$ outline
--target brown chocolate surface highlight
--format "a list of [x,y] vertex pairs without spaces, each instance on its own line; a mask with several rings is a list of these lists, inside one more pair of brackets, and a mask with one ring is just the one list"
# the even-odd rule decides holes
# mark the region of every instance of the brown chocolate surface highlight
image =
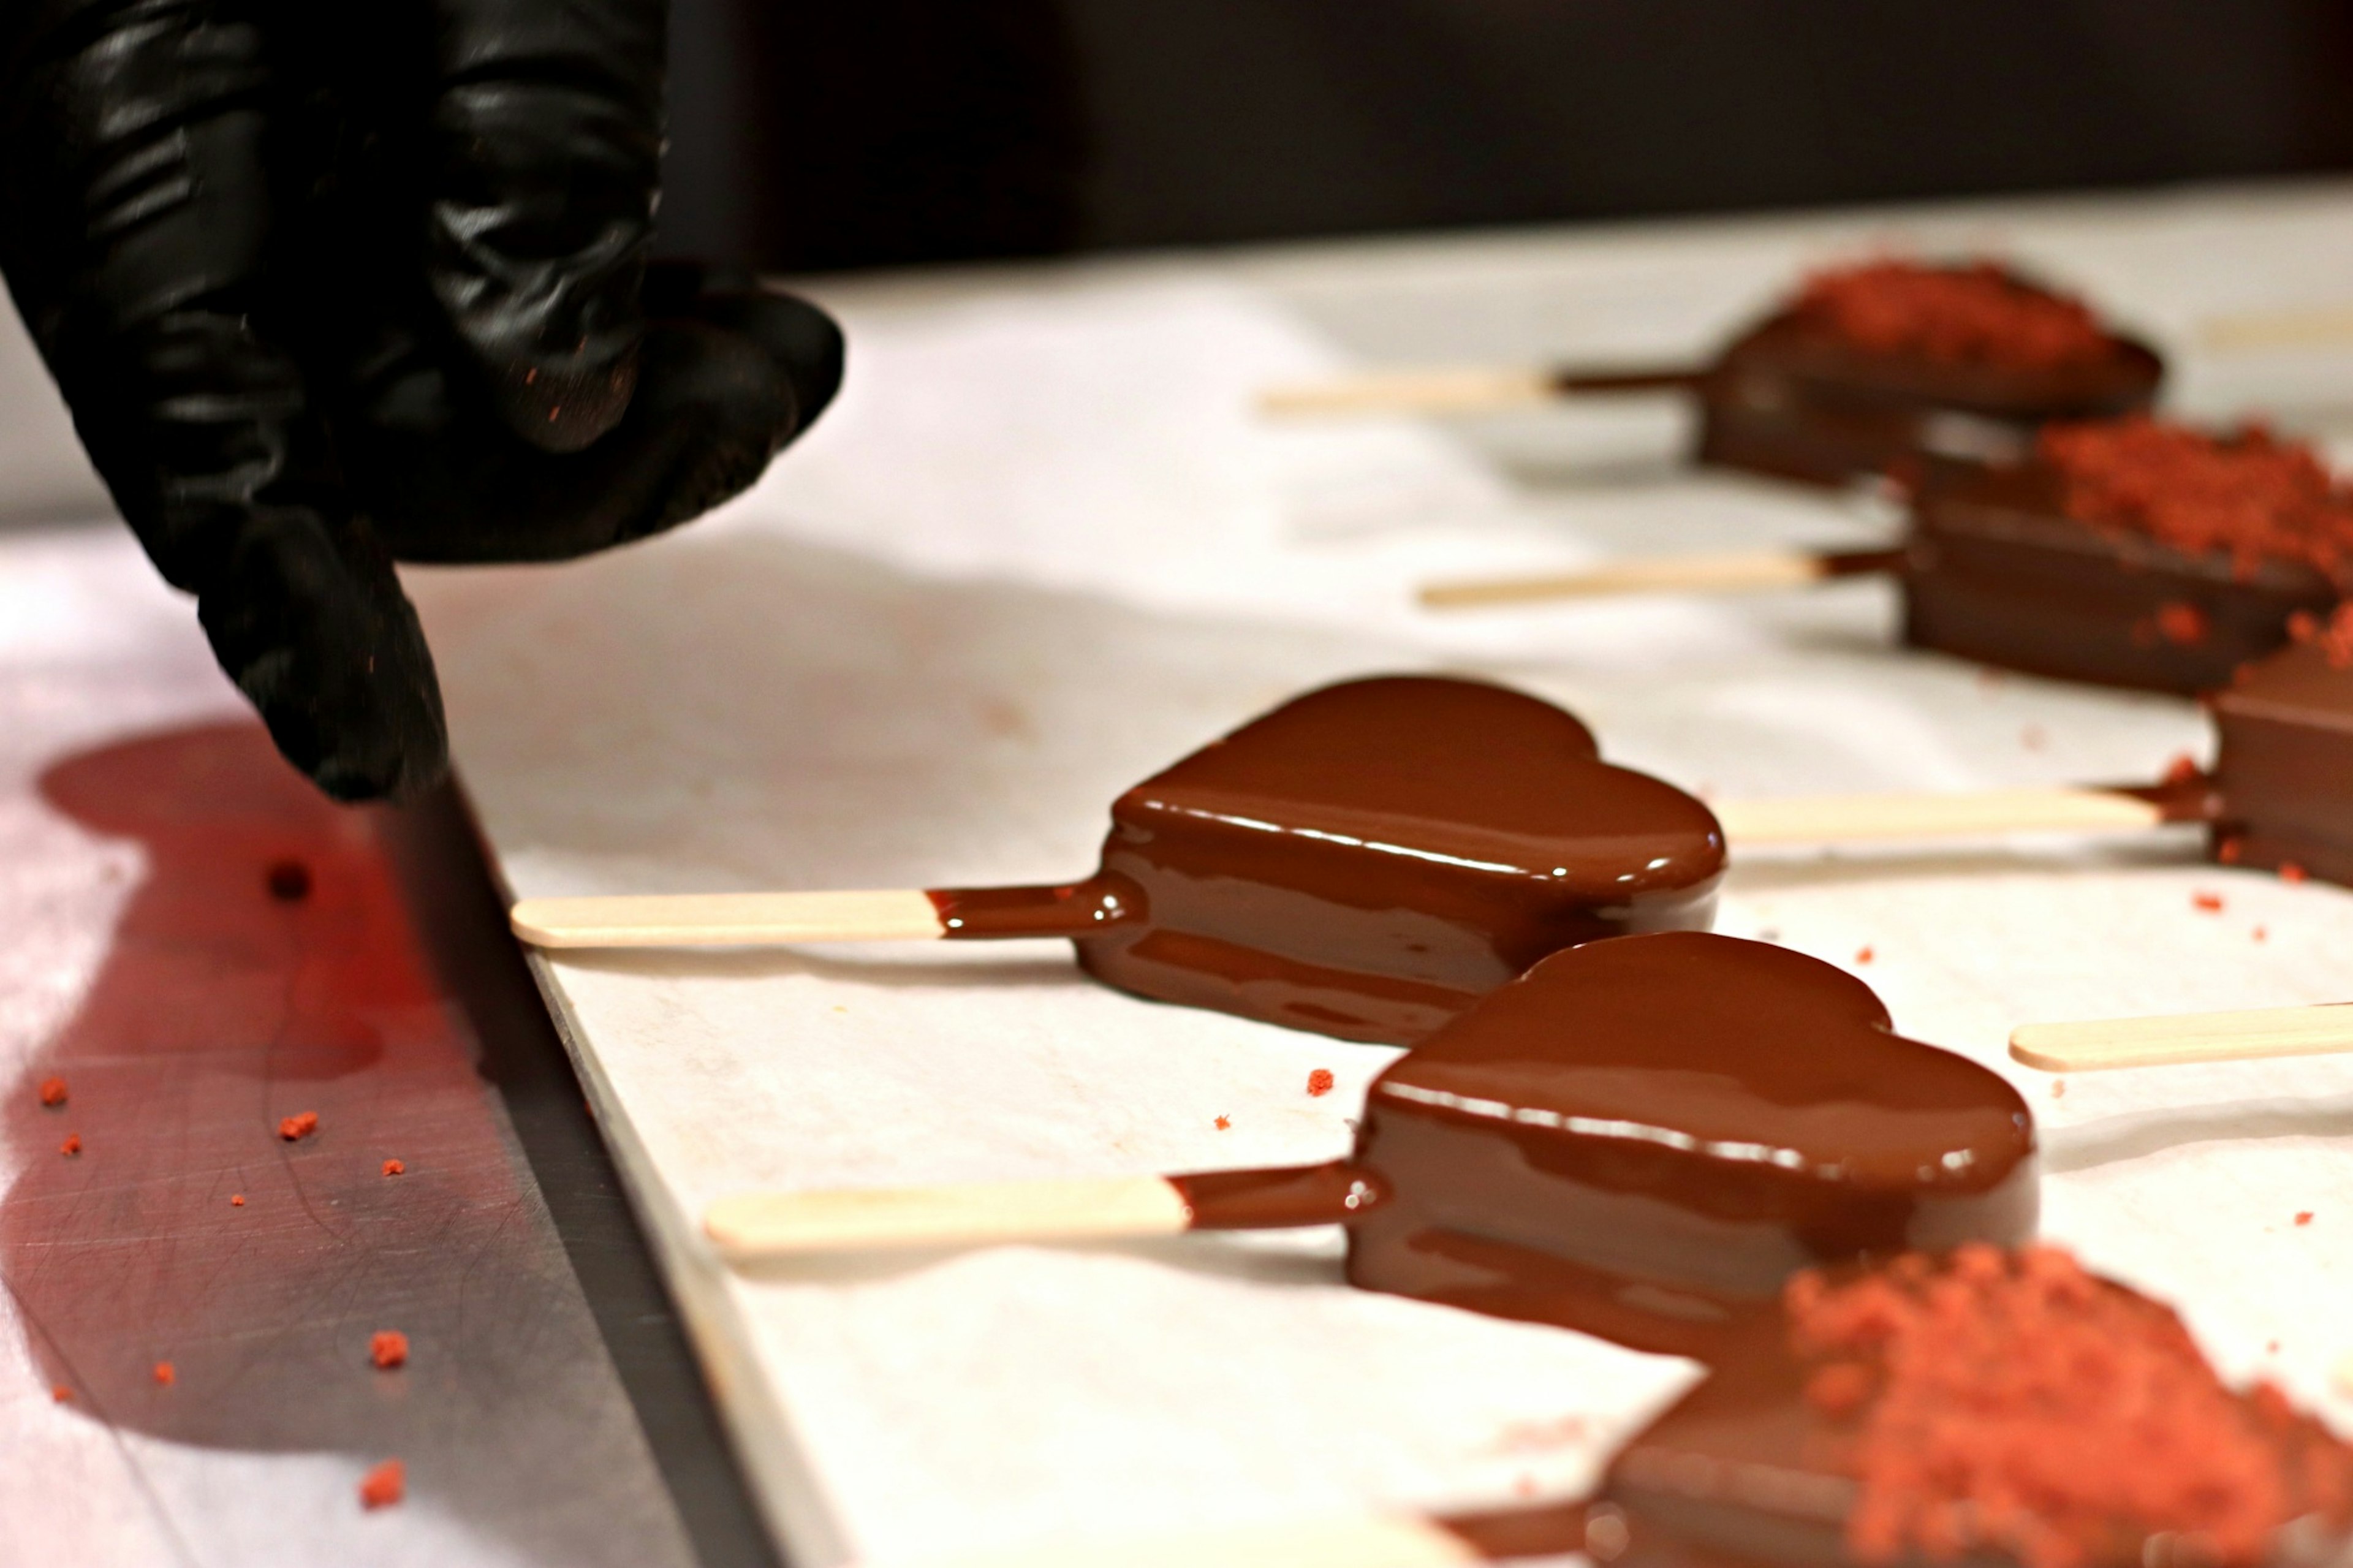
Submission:
[[1486,683],[1439,677],[1388,677],[1332,685],[1295,699],[1130,790],[1115,803],[1100,874],[1070,906],[1099,910],[1102,889],[1116,892],[1119,914],[1074,931],[1082,966],[1104,982],[1149,997],[1214,1008],[1353,1039],[1409,1044],[1443,1025],[1552,952],[1608,935],[1707,926],[1725,861],[1722,833],[1704,805],[1665,782],[1601,762],[1593,735],[1570,714],[1532,697]]

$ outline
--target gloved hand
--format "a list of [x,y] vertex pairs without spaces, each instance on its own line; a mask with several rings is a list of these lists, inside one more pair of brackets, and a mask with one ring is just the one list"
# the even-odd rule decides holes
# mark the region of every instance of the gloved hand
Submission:
[[0,0],[0,264],[99,471],[164,578],[193,594],[219,662],[260,710],[282,752],[338,799],[406,795],[446,770],[446,734],[431,658],[391,562],[555,560],[630,541],[680,523],[745,487],[832,396],[842,369],[839,332],[817,308],[737,279],[645,265],[660,146],[666,0]]

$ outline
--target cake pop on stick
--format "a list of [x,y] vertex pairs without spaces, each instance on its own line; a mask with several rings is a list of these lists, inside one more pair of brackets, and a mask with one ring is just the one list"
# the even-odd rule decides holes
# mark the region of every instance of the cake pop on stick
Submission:
[[2026,673],[2142,689],[2197,693],[2224,685],[2239,667],[2284,645],[2295,616],[2325,614],[2353,587],[2353,492],[2335,480],[2311,447],[2252,429],[2219,436],[2142,417],[2045,428],[2029,461],[2000,465],[1926,464],[1919,468],[1903,548],[1831,552],[1765,551],[1620,561],[1567,574],[1435,584],[1421,593],[1423,604],[1444,610],[1641,592],[1735,593],[1789,587],[1864,574],[1894,574],[1902,584],[1906,643]]
[[2120,415],[2149,406],[2162,376],[2162,361],[2146,345],[2111,331],[2084,304],[1988,260],[1940,266],[1885,259],[1820,270],[1790,300],[1726,345],[1712,364],[1636,368],[1488,369],[1383,374],[1326,385],[1271,389],[1261,400],[1266,412],[1290,415],[1386,412],[1468,413],[1542,403],[1557,397],[1669,391],[1696,395],[1703,411],[1697,461],[1829,486],[1880,473],[1903,454],[1925,450],[1977,458],[2018,452],[2042,422]]
[[1345,1225],[1351,1283],[1511,1318],[1567,1324],[1644,1348],[1698,1353],[1771,1307],[1794,1269],[1912,1247],[2025,1240],[2037,1210],[2034,1127],[2025,1103],[2002,1079],[1966,1058],[1899,1037],[1873,991],[1843,970],[1772,945],[1699,932],[1670,932],[1601,941],[1554,955],[1423,1041],[1374,1079],[1348,1159],[1320,1166],[1072,1182],[844,1193],[763,1192],[722,1198],[706,1212],[706,1232],[725,1256],[745,1264],[833,1250]]
[[1478,681],[1407,676],[1344,682],[1294,699],[1121,795],[1095,875],[1071,885],[985,889],[523,900],[511,913],[522,939],[547,947],[675,945],[889,938],[1070,937],[1084,970],[1107,984],[1156,999],[1211,1007],[1353,1039],[1406,1042],[1422,1036],[1551,952],[1600,936],[1709,925],[1723,864],[1723,839],[1706,806],[1668,784],[1600,761],[1593,734],[1568,713],[1532,697]]

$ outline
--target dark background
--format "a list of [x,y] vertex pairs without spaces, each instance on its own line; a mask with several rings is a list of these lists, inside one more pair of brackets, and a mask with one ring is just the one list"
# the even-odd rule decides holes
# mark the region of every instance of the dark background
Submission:
[[2353,0],[675,0],[671,150],[663,247],[799,270],[1075,250],[2158,183],[2353,168]]

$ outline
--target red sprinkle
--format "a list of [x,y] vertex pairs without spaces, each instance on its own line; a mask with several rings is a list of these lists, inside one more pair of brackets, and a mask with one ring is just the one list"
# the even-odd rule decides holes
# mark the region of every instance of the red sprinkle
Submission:
[[59,1404],[69,1403],[73,1400],[72,1391],[66,1384],[53,1385],[51,1392],[53,1401]]
[[319,1126],[319,1117],[315,1111],[304,1111],[282,1118],[278,1125],[278,1132],[281,1139],[290,1142],[299,1141],[314,1133]]
[[2031,285],[1992,262],[1938,267],[1892,258],[1819,271],[1808,279],[1793,308],[1857,346],[1880,353],[1911,353],[1938,363],[1973,362],[2023,368],[2047,367],[2096,361],[2110,353],[2110,341],[2091,310],[2079,300]]
[[2162,774],[2161,781],[2166,785],[2180,785],[2200,780],[2204,773],[2194,759],[2187,752],[2174,755]]
[[1873,947],[1867,944],[1858,949],[1854,956],[1854,962],[1859,965],[1866,965],[1873,963],[1875,955]]
[[2084,1568],[2117,1558],[2117,1545],[2168,1536],[2199,1542],[2199,1560],[2218,1568],[2250,1568],[2267,1560],[2278,1527],[2308,1512],[2338,1530],[2353,1513],[2353,1451],[2265,1382],[2238,1394],[2221,1383],[2174,1311],[2089,1274],[2065,1251],[2038,1246],[2010,1254],[1982,1244],[1966,1244],[1942,1261],[1915,1253],[1843,1284],[1810,1270],[1794,1278],[1785,1296],[1793,1349],[1811,1365],[1806,1392],[1828,1418],[1841,1423],[1837,1465],[1858,1487],[1846,1528],[1847,1547],[1861,1563],[2008,1556],[2027,1568]]
[[2224,900],[2220,894],[2201,891],[2193,893],[2191,901],[2194,908],[2202,912],[2220,913],[2224,908]]
[[2282,881],[2291,884],[2300,884],[2308,880],[2308,874],[2303,867],[2294,861],[2284,861],[2277,867],[2277,874]]
[[231,1206],[245,1207],[246,1200],[242,1194],[233,1194],[229,1200]]
[[42,1082],[38,1089],[39,1102],[46,1107],[58,1107],[67,1103],[69,1097],[68,1084],[61,1077],[52,1076]]
[[1320,1097],[1332,1091],[1335,1082],[1334,1075],[1329,1069],[1319,1068],[1311,1071],[1307,1079],[1306,1092],[1312,1097]]
[[2253,928],[2252,936],[2253,941],[2259,943],[2266,942],[2268,939],[2267,927],[2259,924]]
[[1226,1115],[1219,1115],[1215,1118],[1214,1124],[1217,1129],[1220,1131],[1229,1130],[1231,1124],[1229,1117]]
[[405,1173],[406,1167],[404,1163],[396,1157],[384,1161],[382,1168],[382,1174],[386,1177],[396,1176]]
[[2291,636],[2296,643],[2319,647],[2331,668],[2341,669],[2353,668],[2353,605],[2339,605],[2325,624],[2307,612],[2300,611],[2293,613],[2288,623]]
[[386,1330],[375,1332],[370,1341],[370,1354],[374,1366],[384,1369],[396,1368],[405,1364],[408,1352],[408,1341],[404,1332]]
[[175,1368],[170,1361],[160,1361],[153,1367],[152,1375],[154,1382],[160,1385],[169,1386],[174,1384],[176,1379]]
[[404,1500],[406,1492],[405,1466],[401,1460],[393,1458],[382,1461],[365,1473],[359,1485],[359,1497],[364,1508],[371,1510],[395,1505]]
[[82,1142],[78,1133],[70,1133],[61,1142],[60,1153],[66,1156],[78,1156],[82,1151]]
[[2300,1211],[2295,1215],[2294,1224],[2298,1226],[2305,1226],[2309,1225],[2315,1216],[2313,1211]]
[[2205,641],[2211,630],[2211,623],[2207,615],[2196,605],[2183,601],[2170,601],[2160,605],[2156,616],[2156,623],[2159,635],[2170,643],[2186,647],[2196,646]]
[[2051,1088],[2052,1098],[2055,1100],[2063,1098],[2066,1090],[2066,1084],[2063,1079],[2052,1080]]
[[[2038,453],[2062,474],[2068,516],[2112,533],[2138,535],[2192,555],[2226,554],[2242,578],[2268,561],[2304,564],[2353,587],[2353,489],[2339,485],[2309,445],[2278,439],[2258,426],[2221,437],[2137,415],[2118,420],[2046,426],[2038,439]],[[2168,605],[2159,611],[2159,629],[2174,637],[2168,616],[2192,606]],[[2353,621],[2344,632],[2348,661],[2353,663]]]
[[2225,865],[2234,865],[2240,861],[2243,852],[2242,841],[2237,836],[2221,837],[2215,846],[2215,858],[2218,863]]

